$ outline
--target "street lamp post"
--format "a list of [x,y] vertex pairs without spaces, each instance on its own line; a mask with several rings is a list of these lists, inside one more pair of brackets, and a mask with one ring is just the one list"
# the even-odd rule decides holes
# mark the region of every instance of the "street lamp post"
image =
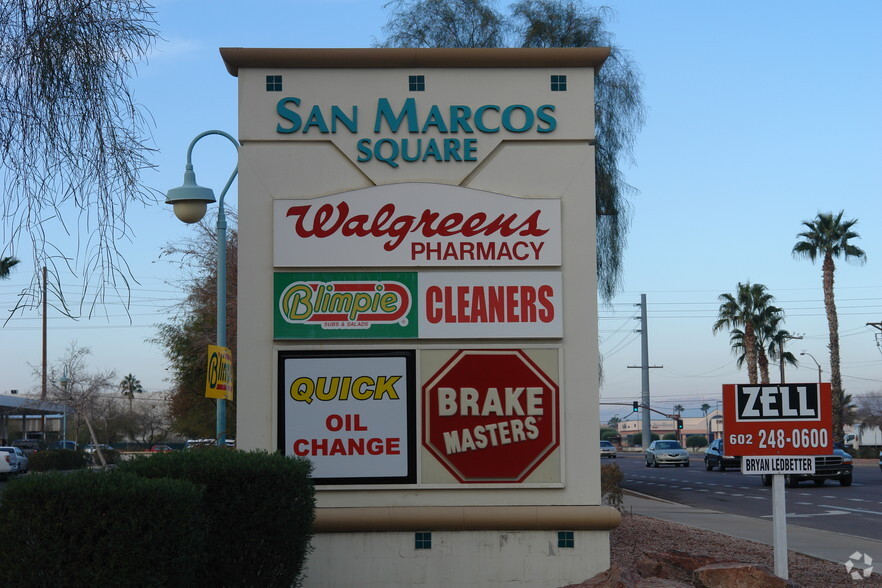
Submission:
[[818,383],[820,384],[822,381],[822,371],[821,366],[818,362],[814,357],[813,355],[807,352],[801,352],[800,355],[803,356],[807,355],[812,358],[818,369]]
[[[240,145],[237,140],[227,133],[219,130],[210,130],[199,134],[191,142],[187,151],[184,184],[167,192],[166,204],[172,204],[176,216],[182,221],[189,224],[195,223],[203,218],[207,210],[207,204],[216,201],[212,189],[197,185],[192,163],[192,152],[195,145],[202,138],[209,135],[220,135],[226,138],[238,149]],[[217,238],[217,323],[216,345],[220,347],[226,347],[226,297],[227,277],[226,273],[227,243],[227,228],[224,205],[224,199],[228,190],[239,172],[237,164],[218,198],[218,212],[216,228]],[[223,447],[226,443],[226,400],[220,397],[217,401],[216,416],[216,427],[217,445]]]

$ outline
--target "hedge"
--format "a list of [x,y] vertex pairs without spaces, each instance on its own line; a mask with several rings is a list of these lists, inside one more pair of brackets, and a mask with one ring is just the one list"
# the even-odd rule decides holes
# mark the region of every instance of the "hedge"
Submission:
[[195,586],[200,584],[205,527],[202,513],[203,489],[186,481],[163,479],[146,479],[125,473],[80,471],[72,474],[55,473],[33,474],[10,482],[4,491],[0,506],[0,570],[11,586]]
[[210,448],[199,451],[170,452],[119,463],[118,470],[147,478],[174,478],[187,480],[205,488],[206,544],[207,560],[199,584],[206,586],[289,586],[298,582],[308,554],[315,504],[314,491],[310,477],[312,466],[308,461],[265,452],[244,452],[220,448]]
[[31,455],[29,459],[29,469],[36,472],[42,472],[56,470],[75,470],[85,468],[89,461],[87,456],[84,452],[64,449],[47,450],[39,451]]

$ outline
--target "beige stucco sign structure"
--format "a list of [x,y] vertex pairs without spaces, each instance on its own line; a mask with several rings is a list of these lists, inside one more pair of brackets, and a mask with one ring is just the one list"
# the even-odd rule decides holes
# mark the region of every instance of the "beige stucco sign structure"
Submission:
[[224,49],[220,50],[229,72],[239,78],[239,287],[237,437],[240,448],[274,450],[312,460],[317,491],[316,533],[307,569],[306,585],[415,586],[562,585],[581,581],[609,567],[609,532],[620,520],[617,512],[601,505],[599,457],[593,115],[594,74],[609,53],[607,49]]

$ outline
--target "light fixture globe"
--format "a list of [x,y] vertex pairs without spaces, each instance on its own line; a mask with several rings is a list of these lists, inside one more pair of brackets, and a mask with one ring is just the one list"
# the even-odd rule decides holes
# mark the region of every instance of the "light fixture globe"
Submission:
[[184,176],[184,182],[182,186],[169,190],[166,196],[166,204],[171,204],[177,218],[185,223],[192,224],[200,221],[206,213],[208,204],[216,201],[213,191],[209,188],[199,186],[196,182],[195,173],[191,164],[187,164]]

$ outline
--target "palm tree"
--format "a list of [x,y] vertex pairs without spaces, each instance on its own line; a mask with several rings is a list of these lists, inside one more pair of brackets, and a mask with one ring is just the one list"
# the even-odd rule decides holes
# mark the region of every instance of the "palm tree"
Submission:
[[822,261],[822,281],[825,307],[828,320],[832,403],[833,437],[835,441],[843,441],[843,422],[845,409],[844,394],[841,378],[838,316],[835,304],[833,287],[835,268],[834,258],[842,257],[848,262],[862,263],[866,261],[866,253],[850,241],[861,237],[853,229],[858,219],[843,220],[844,209],[837,214],[829,213],[818,213],[814,219],[801,222],[806,229],[796,236],[801,239],[793,246],[792,253],[795,258],[809,258],[813,263],[820,257]]
[[119,387],[125,397],[128,397],[130,406],[128,410],[132,411],[134,395],[136,393],[143,393],[143,389],[139,380],[131,374],[127,374],[120,383]]
[[707,403],[703,403],[700,407],[703,413],[704,418],[706,423],[707,433],[707,437],[710,441],[710,425],[708,420],[707,415],[711,407],[711,405]]
[[13,257],[5,257],[0,259],[0,279],[8,279],[10,274],[11,268],[19,263],[21,261]]
[[739,368],[744,360],[747,364],[749,384],[758,384],[758,368],[760,356],[757,349],[758,340],[757,330],[772,317],[784,311],[772,305],[774,298],[763,284],[743,284],[739,282],[735,294],[724,293],[719,296],[720,301],[719,316],[713,327],[714,334],[725,328],[731,329],[730,339],[733,351],[736,355],[743,350],[743,356],[736,361]]
[[678,404],[673,407],[673,409],[674,413],[678,415],[682,413],[685,409],[682,405]]

